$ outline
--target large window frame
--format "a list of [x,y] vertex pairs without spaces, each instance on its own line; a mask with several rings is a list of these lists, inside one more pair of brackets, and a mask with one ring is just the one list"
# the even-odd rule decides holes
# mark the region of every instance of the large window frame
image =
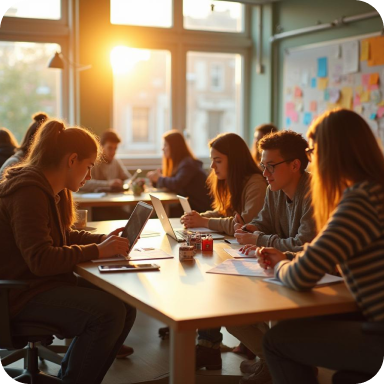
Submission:
[[[191,51],[204,52],[231,53],[240,54],[243,58],[243,65],[242,72],[243,76],[241,120],[241,134],[246,141],[248,137],[248,123],[249,99],[250,69],[249,65],[251,52],[253,44],[250,34],[250,13],[245,4],[244,11],[244,32],[219,32],[184,29],[183,24],[183,5],[182,0],[173,0],[173,27],[167,28],[161,28],[126,25],[110,25],[114,36],[119,38],[119,45],[124,44],[132,48],[147,49],[159,49],[171,51],[171,128],[177,129],[183,132],[186,128],[187,83],[186,79],[187,65],[187,53]],[[155,156],[144,158],[135,157],[120,153],[120,158],[129,160],[129,165],[133,167],[138,166],[151,168],[155,164],[160,164],[160,158]],[[208,165],[209,159],[201,159]],[[135,42],[129,36],[135,36]],[[113,115],[110,122],[113,127]]]
[[[72,0],[61,0],[61,18],[58,20],[24,18],[4,16],[2,20],[0,31],[0,41],[42,43],[55,43],[59,45],[63,54],[67,57],[73,59],[75,55],[75,50],[70,48],[75,47],[74,40],[74,23],[73,23],[75,12],[73,5]],[[73,124],[77,121],[78,109],[76,106],[76,74],[73,69],[67,66],[62,70],[61,109],[63,117],[68,123]]]

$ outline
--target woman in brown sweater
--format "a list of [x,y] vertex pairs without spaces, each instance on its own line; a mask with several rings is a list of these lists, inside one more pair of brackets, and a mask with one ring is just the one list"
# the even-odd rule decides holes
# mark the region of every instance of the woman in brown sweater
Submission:
[[74,339],[63,360],[59,376],[63,383],[101,383],[106,373],[132,327],[135,317],[135,309],[123,303],[118,299],[75,276],[72,270],[77,263],[99,258],[111,257],[116,254],[127,254],[129,244],[127,239],[118,237],[121,227],[108,235],[98,235],[83,231],[72,230],[76,215],[70,191],[76,191],[91,178],[91,172],[99,153],[99,144],[91,133],[81,128],[66,128],[63,123],[53,120],[45,123],[36,135],[27,159],[20,164],[8,169],[0,186],[0,242],[2,246],[0,257],[0,279],[13,279],[27,281],[30,286],[25,290],[11,291],[9,299],[13,321],[43,322],[59,328],[62,336]]

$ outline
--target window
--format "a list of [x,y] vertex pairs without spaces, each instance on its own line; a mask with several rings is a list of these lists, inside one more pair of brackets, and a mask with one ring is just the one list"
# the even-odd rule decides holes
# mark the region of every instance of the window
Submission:
[[244,15],[244,6],[238,3],[221,1],[199,0],[183,0],[184,27],[187,29],[202,30],[224,32],[243,32],[244,28],[243,13]]
[[[201,157],[209,156],[208,141],[220,133],[227,132],[235,132],[242,135],[242,123],[241,119],[242,113],[242,56],[238,54],[220,53],[188,52],[187,57],[187,130],[191,146],[196,156]],[[210,79],[209,87],[202,86],[207,78]]]
[[132,25],[145,26],[168,28],[172,26],[172,0],[111,0],[111,23],[114,24]]
[[111,60],[113,71],[113,81],[114,115],[113,120],[114,128],[122,138],[122,142],[118,149],[120,153],[141,157],[160,156],[162,145],[162,134],[171,128],[170,121],[170,109],[171,103],[170,80],[171,56],[169,51],[163,50],[134,49],[127,47],[120,46],[113,49],[111,53]]
[[62,102],[61,97],[61,73],[57,71],[47,68],[47,63],[56,51],[61,51],[58,44],[13,42],[0,41],[0,117],[1,125],[6,127],[11,130],[19,141],[23,138],[25,132],[31,122],[31,115],[39,111],[45,112],[51,116],[62,116],[61,106]]
[[15,0],[13,5],[6,11],[5,16],[11,17],[28,18],[59,20],[61,17],[61,0],[21,0],[17,1]]

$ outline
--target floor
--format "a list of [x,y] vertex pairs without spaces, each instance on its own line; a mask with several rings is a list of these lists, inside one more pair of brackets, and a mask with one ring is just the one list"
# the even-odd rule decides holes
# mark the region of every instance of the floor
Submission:
[[[169,340],[161,340],[158,336],[158,329],[165,325],[139,312],[135,324],[126,342],[126,344],[134,348],[135,353],[129,357],[125,359],[115,361],[108,372],[102,384],[121,384],[138,383],[144,381],[149,381],[149,383],[158,384],[168,383],[167,375],[169,371]],[[230,352],[222,353],[223,367],[222,371],[209,371],[201,370],[197,372],[196,384],[233,384],[238,383],[241,374],[239,366],[244,357]],[[319,384],[331,384],[331,380],[332,372],[324,369],[319,369]],[[40,363],[40,369],[54,375],[58,372],[59,366],[49,362]],[[239,344],[237,340],[223,329],[224,339],[223,341],[225,345],[233,347]],[[22,362],[20,361],[11,365],[11,367],[22,367]]]

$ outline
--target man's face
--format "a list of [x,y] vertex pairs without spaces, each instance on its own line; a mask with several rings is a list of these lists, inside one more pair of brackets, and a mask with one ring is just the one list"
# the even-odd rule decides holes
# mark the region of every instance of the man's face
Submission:
[[[295,172],[292,172],[292,163],[288,162],[284,162],[274,167],[273,173],[266,169],[264,170],[263,175],[266,179],[269,184],[272,191],[277,191],[286,188],[292,182],[293,178]],[[284,159],[281,155],[278,149],[273,150],[263,150],[261,157],[261,163],[265,165],[273,165],[289,159]]]
[[105,159],[108,163],[112,161],[116,153],[117,147],[118,147],[118,143],[115,143],[108,141],[102,146],[103,152],[103,154]]

